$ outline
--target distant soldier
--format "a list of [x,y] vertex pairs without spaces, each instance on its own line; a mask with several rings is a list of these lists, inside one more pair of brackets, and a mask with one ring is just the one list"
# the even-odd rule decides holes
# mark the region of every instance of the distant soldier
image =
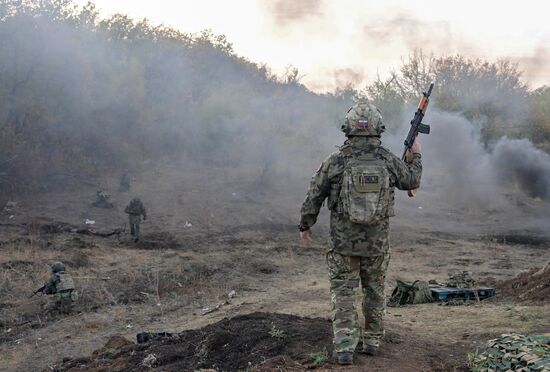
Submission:
[[135,243],[139,240],[140,229],[141,215],[145,221],[147,218],[146,214],[146,210],[143,204],[140,199],[136,197],[132,199],[125,209],[125,213],[129,214],[129,222],[131,234],[134,238]]
[[102,190],[98,190],[96,193],[96,200],[92,205],[99,208],[113,208],[113,204],[110,199],[111,195],[107,193]]
[[124,171],[121,176],[119,188],[120,193],[121,192],[126,192],[130,191],[130,178],[127,170],[124,170]]
[[48,295],[55,295],[55,299],[46,306],[47,310],[56,310],[67,315],[72,310],[73,302],[77,300],[77,295],[71,275],[66,272],[65,265],[61,262],[58,261],[53,263],[51,267],[52,271],[52,275],[46,284],[36,292],[40,291]]

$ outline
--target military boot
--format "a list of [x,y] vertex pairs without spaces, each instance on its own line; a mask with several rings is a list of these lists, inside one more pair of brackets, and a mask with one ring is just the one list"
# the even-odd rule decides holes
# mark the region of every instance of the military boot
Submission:
[[352,365],[353,363],[353,353],[351,352],[338,352],[337,355],[337,361],[339,365]]
[[363,344],[361,352],[368,355],[373,356],[377,354],[378,348],[379,347],[369,344]]

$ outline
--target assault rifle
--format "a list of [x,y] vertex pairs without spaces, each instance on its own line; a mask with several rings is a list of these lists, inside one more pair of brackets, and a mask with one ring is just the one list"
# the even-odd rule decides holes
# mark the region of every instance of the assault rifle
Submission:
[[[415,141],[415,140],[419,133],[426,134],[430,134],[430,126],[422,123],[422,120],[426,112],[432,90],[434,86],[434,83],[431,83],[427,92],[424,92],[414,116],[413,120],[410,122],[411,126],[407,136],[404,142],[405,149],[402,158],[405,161],[410,162],[412,159],[412,153],[410,150]],[[416,189],[414,190],[409,190],[408,193],[409,197],[413,197],[416,193]]]
[[45,290],[46,286],[47,285],[44,285],[35,291],[33,293],[29,298],[31,298],[38,294],[39,293],[43,292]]

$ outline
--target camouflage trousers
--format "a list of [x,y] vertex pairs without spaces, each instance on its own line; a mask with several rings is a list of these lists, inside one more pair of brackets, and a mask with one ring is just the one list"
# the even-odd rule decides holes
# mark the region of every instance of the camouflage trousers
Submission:
[[140,232],[140,228],[141,216],[139,215],[129,214],[129,222],[131,235],[136,239],[139,239]]
[[47,311],[56,311],[65,314],[71,313],[73,306],[74,302],[77,300],[78,296],[76,290],[68,290],[58,293],[54,294],[52,300],[46,304],[45,309]]
[[[381,255],[369,257],[350,256],[342,255],[330,250],[327,254],[327,262],[329,274],[332,305],[332,320],[334,336],[334,347],[336,352],[354,351],[361,338],[363,343],[378,347],[380,341],[384,334],[383,319],[385,312],[385,299],[384,292],[385,278],[390,256],[389,251]],[[360,284],[362,291],[362,309],[365,320],[365,327],[363,335],[355,306],[355,302]]]

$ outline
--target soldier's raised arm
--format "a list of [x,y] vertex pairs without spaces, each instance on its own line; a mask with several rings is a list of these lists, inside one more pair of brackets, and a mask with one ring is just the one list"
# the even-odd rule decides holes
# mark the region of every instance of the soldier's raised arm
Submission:
[[421,148],[419,143],[415,141],[415,145],[411,148],[413,155],[411,162],[409,163],[402,160],[393,154],[390,155],[389,168],[392,175],[392,181],[397,188],[401,190],[411,190],[419,188],[421,176],[422,175]]

